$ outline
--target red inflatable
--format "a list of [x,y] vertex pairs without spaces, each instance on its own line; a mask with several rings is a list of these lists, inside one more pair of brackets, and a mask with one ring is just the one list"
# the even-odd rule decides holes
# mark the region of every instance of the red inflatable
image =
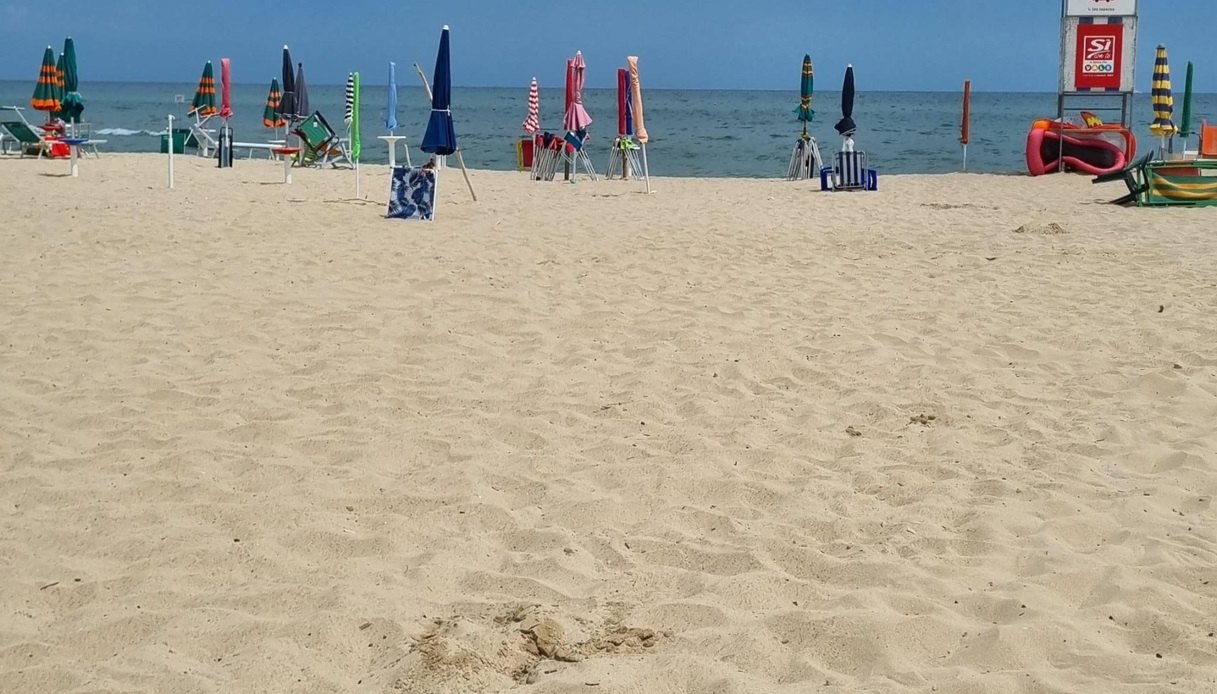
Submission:
[[1104,125],[1086,127],[1046,120],[1039,120],[1034,123],[1027,136],[1026,159],[1028,170],[1032,176],[1058,172],[1063,162],[1064,170],[1092,175],[1111,173],[1124,169],[1135,155],[1135,137],[1128,129],[1117,125]]

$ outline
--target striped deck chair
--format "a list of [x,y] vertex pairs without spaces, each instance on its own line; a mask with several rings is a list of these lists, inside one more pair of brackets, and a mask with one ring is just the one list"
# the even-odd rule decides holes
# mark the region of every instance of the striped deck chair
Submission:
[[870,191],[877,190],[877,172],[869,167],[866,152],[850,149],[845,149],[836,153],[834,160],[834,167],[821,169],[821,190],[863,190]]

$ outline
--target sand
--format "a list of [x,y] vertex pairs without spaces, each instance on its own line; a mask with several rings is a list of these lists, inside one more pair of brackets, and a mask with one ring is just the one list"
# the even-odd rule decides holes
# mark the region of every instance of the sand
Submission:
[[655,179],[653,196],[631,182],[539,183],[512,172],[471,171],[480,200],[473,203],[458,172],[444,171],[435,223],[383,220],[387,168],[364,167],[360,201],[350,171],[300,170],[286,187],[278,164],[240,159],[232,170],[178,156],[176,190],[167,190],[163,156],[102,154],[68,179],[66,161],[0,160],[0,690],[7,692],[841,692],[1217,692],[1217,312],[1217,209],[1124,209],[1101,203],[1124,192],[1079,176],[881,176],[879,193],[821,194],[811,181]]

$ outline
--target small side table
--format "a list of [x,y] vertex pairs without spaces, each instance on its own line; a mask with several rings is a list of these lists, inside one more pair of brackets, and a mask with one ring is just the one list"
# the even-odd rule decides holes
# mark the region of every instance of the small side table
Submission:
[[[396,166],[396,141],[406,139],[406,136],[386,135],[388,136],[378,136],[378,139],[386,140],[389,150],[389,165],[391,169]],[[411,166],[408,144],[405,149],[406,162],[407,166]]]
[[290,147],[285,146],[281,147],[274,147],[271,151],[282,158],[284,162],[284,184],[292,184],[292,177],[291,168],[292,158],[302,149],[299,147]]
[[70,171],[72,177],[78,177],[79,169],[79,163],[80,155],[79,150],[80,146],[88,143],[88,138],[63,138],[60,141],[69,146],[70,154]]

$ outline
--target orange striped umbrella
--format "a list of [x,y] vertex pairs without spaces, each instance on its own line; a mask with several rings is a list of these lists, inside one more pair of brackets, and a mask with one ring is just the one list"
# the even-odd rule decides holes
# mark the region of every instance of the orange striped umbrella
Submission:
[[267,97],[262,120],[264,127],[269,128],[274,128],[285,127],[287,124],[286,120],[281,117],[278,112],[282,96],[277,78],[272,78],[271,85]]
[[30,105],[36,110],[51,112],[60,111],[62,98],[62,83],[60,79],[53,48],[48,46],[45,51],[36,87]]
[[196,115],[200,117],[214,116],[218,111],[216,104],[216,90],[212,64],[209,60],[205,65],[190,108],[186,115]]

